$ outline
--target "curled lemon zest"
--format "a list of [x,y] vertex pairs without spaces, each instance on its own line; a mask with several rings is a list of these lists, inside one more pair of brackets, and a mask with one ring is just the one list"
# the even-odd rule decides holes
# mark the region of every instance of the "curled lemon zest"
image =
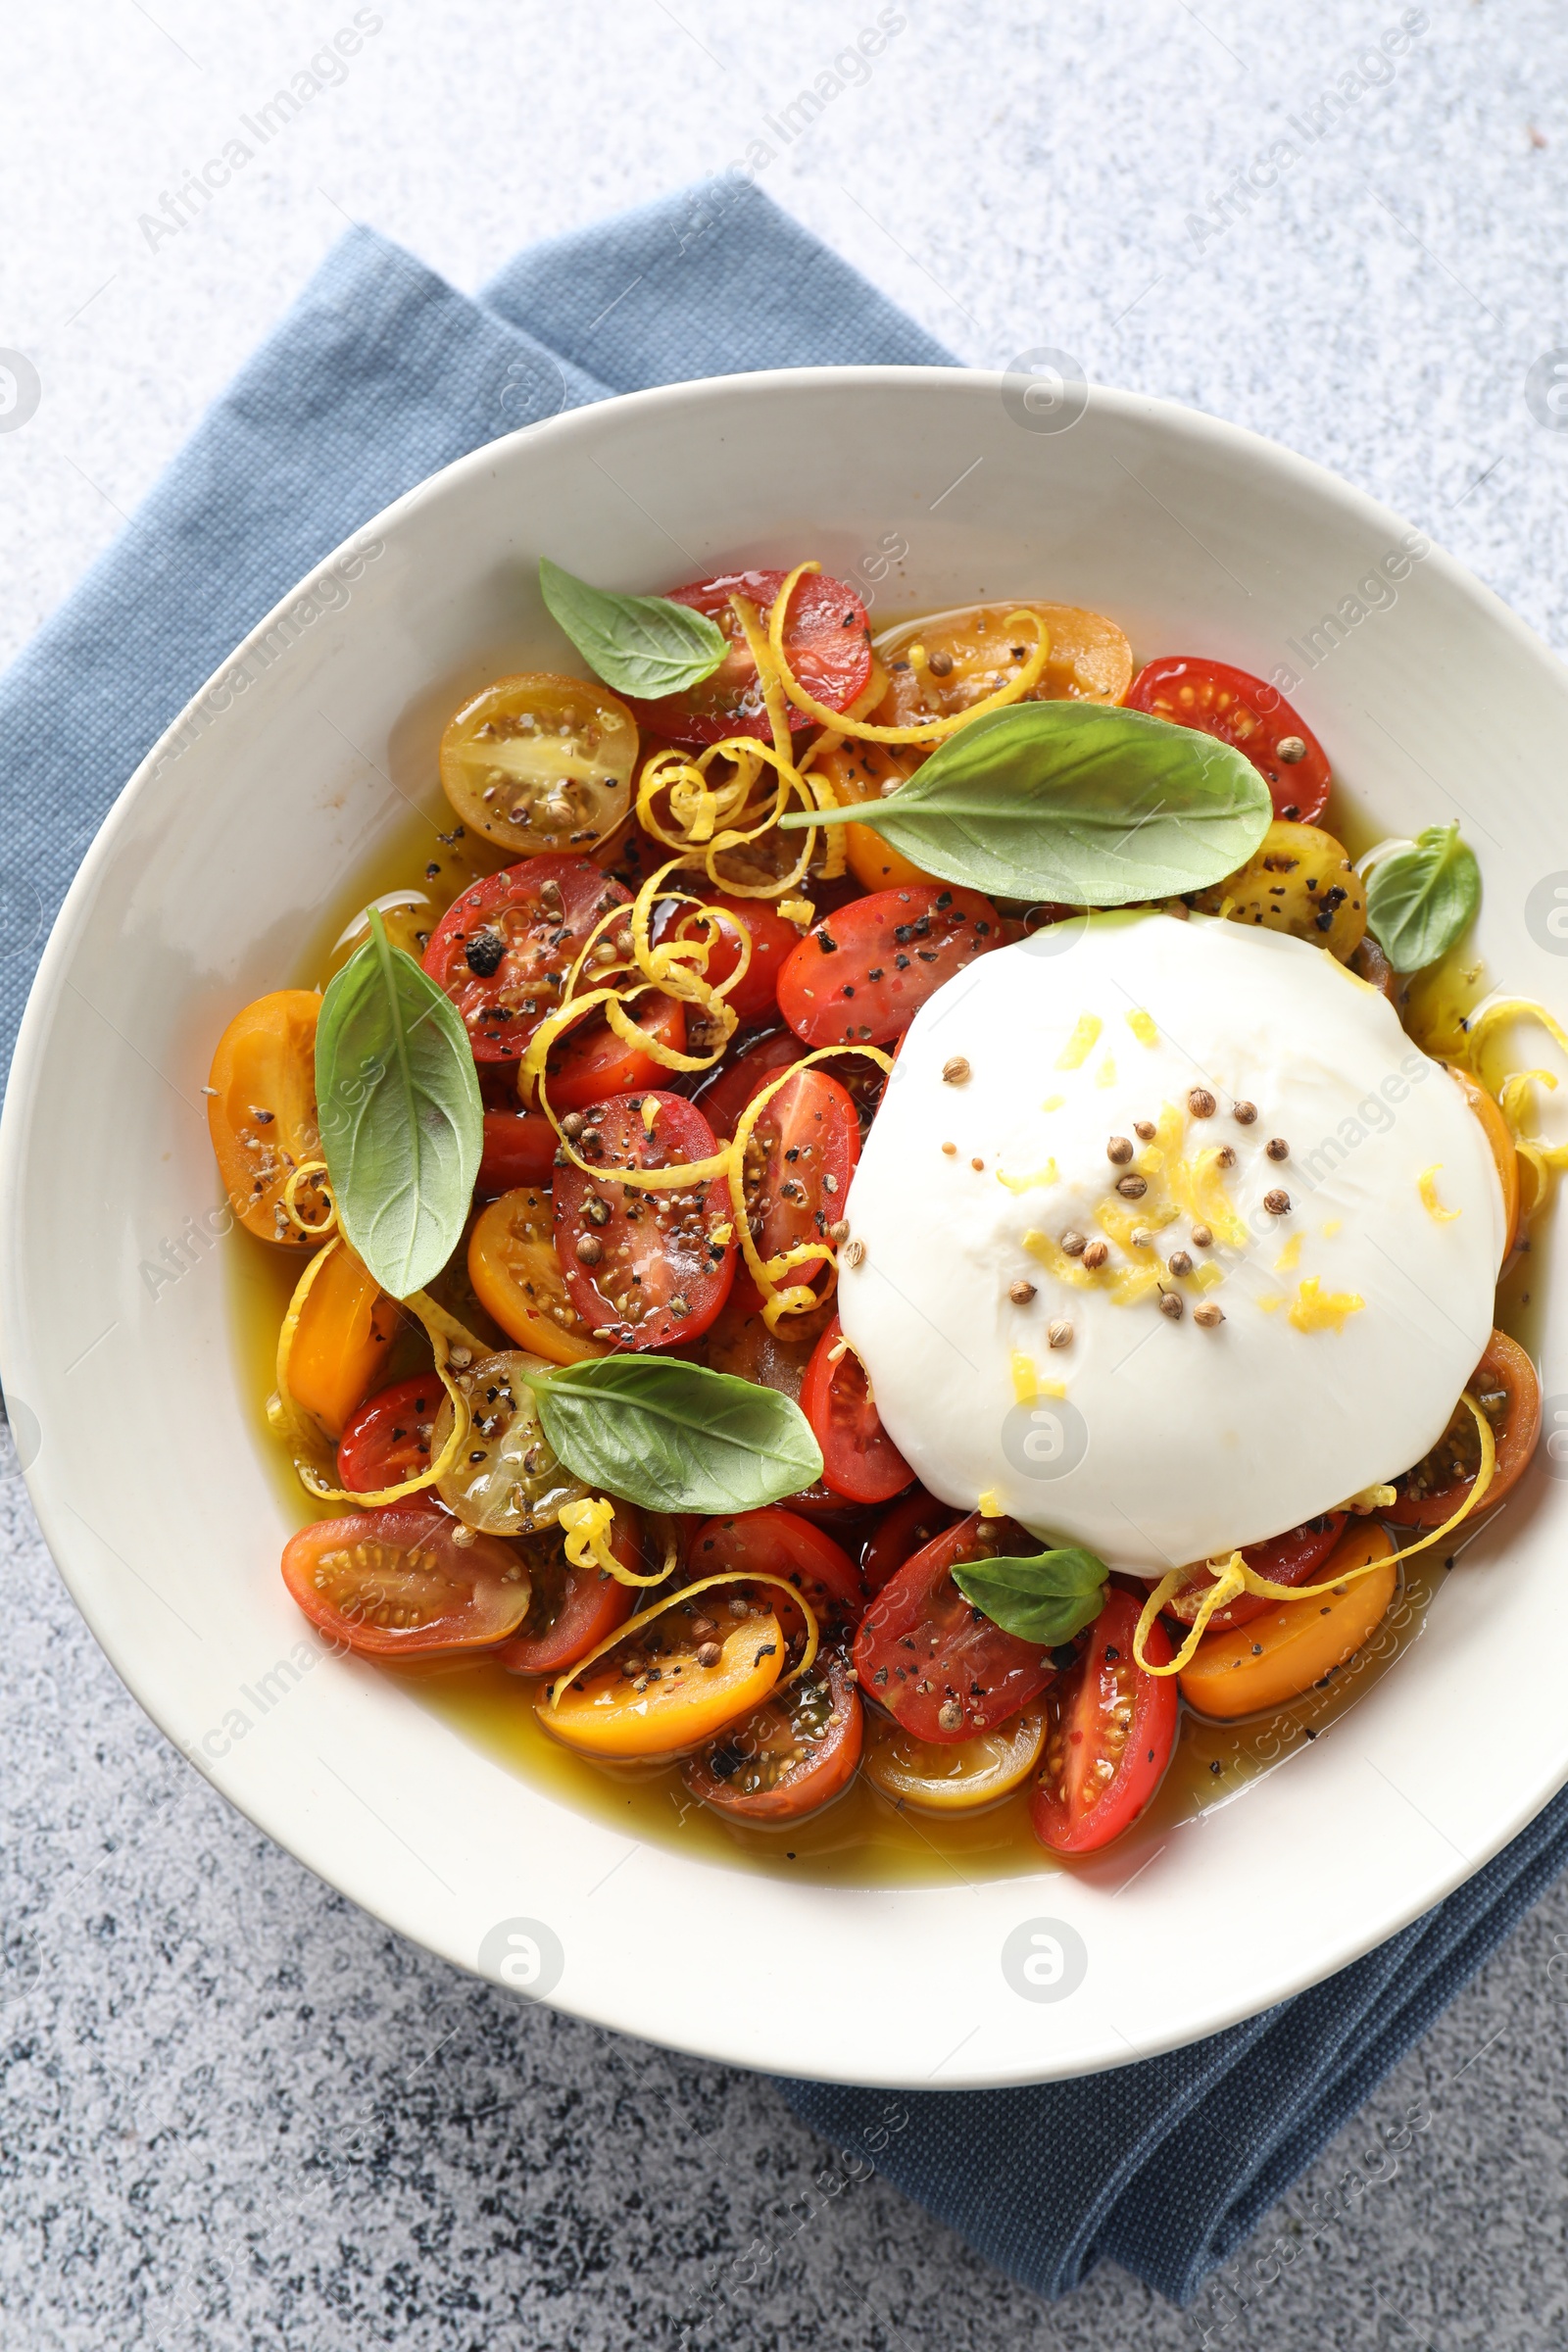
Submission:
[[612,1499],[603,1496],[578,1498],[563,1504],[557,1516],[564,1538],[564,1551],[569,1564],[583,1571],[595,1567],[621,1585],[641,1588],[664,1583],[673,1564],[669,1559],[653,1574],[640,1575],[624,1567],[612,1549],[609,1539],[614,1524],[615,1506]]
[[390,1487],[366,1492],[337,1487],[318,1466],[326,1447],[323,1433],[294,1396],[289,1378],[290,1359],[307,1299],[325,1263],[348,1244],[337,1236],[303,1270],[277,1337],[276,1391],[268,1407],[269,1422],[294,1452],[296,1473],[307,1490],[318,1501],[349,1501],[362,1510],[389,1503],[433,1486],[454,1467],[469,1433],[471,1417],[467,1396],[448,1370],[453,1346],[466,1347],[472,1361],[491,1351],[425,1293],[416,1292],[400,1304],[420,1323],[430,1341],[435,1369],[454,1410],[453,1428],[438,1456],[417,1476]]
[[830,710],[812,697],[792,673],[783,642],[790,603],[801,577],[820,572],[820,564],[813,561],[799,564],[783,581],[770,612],[768,637],[781,686],[791,702],[818,723],[843,737],[893,744],[932,744],[942,741],[982,714],[1011,705],[1027,696],[1045,673],[1051,639],[1042,615],[1024,609],[1008,612],[1003,630],[1010,635],[1017,623],[1026,624],[1036,637],[1033,649],[1004,687],[962,711],[908,726],[885,727]]
[[1478,1431],[1481,1453],[1480,1467],[1458,1509],[1447,1520],[1416,1542],[1317,1584],[1289,1586],[1270,1581],[1249,1567],[1240,1551],[1233,1552],[1219,1570],[1215,1584],[1204,1595],[1186,1640],[1169,1664],[1155,1665],[1148,1659],[1146,1647],[1149,1633],[1167,1603],[1191,1583],[1192,1570],[1180,1568],[1159,1580],[1141,1614],[1133,1644],[1135,1660],[1144,1671],[1158,1678],[1178,1674],[1190,1663],[1214,1612],[1245,1592],[1265,1598],[1292,1601],[1314,1598],[1339,1590],[1377,1569],[1408,1559],[1441,1543],[1481,1503],[1494,1479],[1496,1444],[1490,1423],[1468,1389],[1459,1399],[1470,1410]]
[[634,1615],[549,1685],[548,1703],[554,1711],[565,1690],[604,1656],[627,1640],[637,1638],[645,1627],[663,1612],[713,1587],[738,1583],[774,1585],[786,1592],[802,1613],[806,1626],[806,1642],[801,1658],[793,1669],[772,1686],[766,1696],[773,1696],[808,1672],[815,1660],[820,1642],[817,1617],[800,1590],[784,1578],[764,1572],[732,1570],[695,1581]]
[[[283,1209],[290,1225],[301,1234],[316,1237],[323,1237],[338,1227],[337,1205],[324,1159],[314,1159],[299,1163],[286,1179],[281,1198]],[[299,1213],[299,1192],[308,1183],[313,1187],[318,1200],[324,1203],[324,1214],[317,1219],[307,1219]]]
[[1437,1195],[1436,1179],[1442,1171],[1442,1163],[1435,1163],[1422,1172],[1418,1180],[1418,1191],[1423,1206],[1435,1222],[1444,1223],[1454,1221],[1463,1211],[1445,1207]]
[[[764,1324],[773,1333],[783,1315],[810,1311],[830,1295],[837,1277],[838,1253],[824,1235],[820,1241],[804,1243],[763,1262],[751,1233],[744,1187],[746,1147],[763,1110],[776,1093],[806,1067],[845,1054],[866,1056],[888,1073],[893,1068],[890,1055],[870,1045],[838,1045],[817,1050],[802,1057],[758,1091],[739,1118],[725,1164],[736,1235],[748,1272],[762,1299]],[[796,1265],[826,1260],[822,1290],[813,1290],[809,1284],[795,1284],[781,1292],[777,1282]]]

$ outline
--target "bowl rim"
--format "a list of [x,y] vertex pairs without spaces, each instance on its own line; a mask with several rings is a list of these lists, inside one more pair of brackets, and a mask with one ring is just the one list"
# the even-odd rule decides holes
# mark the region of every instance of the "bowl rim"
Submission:
[[[256,650],[322,568],[497,466],[498,456],[519,444],[563,446],[604,431],[604,417],[700,412],[717,402],[775,399],[794,388],[954,392],[960,386],[996,400],[1012,371],[943,366],[865,366],[752,370],[611,395],[485,442],[421,479],[323,553],[246,633],[181,707],[122,786],[85,853],[51,926],[23,1012],[0,1114],[0,1386],[19,1396],[28,1394],[27,1320],[17,1310],[27,1284],[14,1211],[28,1152],[31,1107],[48,1075],[45,1036],[49,1007],[77,945],[83,913],[142,797],[185,727],[226,672]],[[1200,2033],[1176,2030],[1138,2045],[1106,2032],[1094,2055],[1054,2068],[1037,2052],[1013,2067],[943,2073],[942,2088],[1004,2087],[1111,2071],[1202,2040],[1308,1989],[1389,1940],[1467,1882],[1527,1827],[1568,1779],[1568,1746],[1559,1773],[1530,1792],[1476,1849],[1433,1863],[1418,1893],[1378,1915],[1371,1928],[1342,1937],[1326,1963],[1282,1961],[1263,1987],[1215,1996]],[[1480,603],[1527,660],[1546,670],[1561,690],[1568,672],[1542,637],[1482,579],[1427,532],[1328,466],[1257,432],[1176,400],[1094,384],[1088,404],[1122,421],[1148,420],[1174,437],[1268,466],[1287,487],[1333,506],[1345,520],[1421,536],[1428,548],[1422,566]],[[164,1736],[241,1815],[327,1885],[342,1889],[326,1851],[337,1842],[333,1829],[315,1825],[285,1798],[274,1808],[226,1788],[187,1739],[172,1705],[159,1706],[141,1688],[136,1643],[118,1640],[92,1596],[97,1578],[67,1519],[69,1503],[41,1459],[22,1471],[48,1550],[74,1602],[127,1690]],[[563,1989],[545,2003],[604,2028],[753,2071],[766,2062],[729,2032],[693,2041],[659,2032],[633,1997],[579,2001]],[[465,1949],[407,1924],[389,1891],[386,1906],[356,1892],[349,1899],[389,1928],[473,1976],[487,1975]],[[802,2078],[909,2089],[931,2087],[930,2079],[873,2064],[850,2076],[792,2064]],[[949,1891],[923,1886],[824,1888],[838,1899]]]

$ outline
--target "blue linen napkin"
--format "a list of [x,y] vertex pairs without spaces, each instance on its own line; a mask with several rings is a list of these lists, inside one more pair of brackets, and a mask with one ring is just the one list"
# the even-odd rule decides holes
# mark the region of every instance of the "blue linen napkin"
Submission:
[[[747,182],[726,178],[523,252],[473,301],[457,293],[404,251],[365,229],[347,236],[211,413],[124,532],[0,683],[0,1080],[43,941],[81,857],[120,789],[163,729],[262,614],[355,528],[430,472],[503,433],[618,390],[758,368],[851,363],[946,364],[952,357]],[[1082,2081],[1007,2091],[907,2093],[906,2122],[877,2157],[885,2176],[1028,2286],[1055,2296],[1107,2255],[1168,2296],[1185,2301],[1287,2188],[1568,1862],[1568,1792],[1510,1847],[1427,1918],[1308,1993],[1186,2050]],[[783,2092],[811,2125],[857,2150],[883,2142],[888,2093],[788,2082]]]

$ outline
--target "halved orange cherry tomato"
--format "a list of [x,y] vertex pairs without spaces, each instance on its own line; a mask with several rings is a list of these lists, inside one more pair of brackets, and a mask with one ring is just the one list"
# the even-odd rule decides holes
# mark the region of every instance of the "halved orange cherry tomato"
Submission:
[[433,1370],[398,1383],[370,1397],[347,1421],[337,1449],[338,1483],[355,1493],[371,1493],[409,1481],[428,1470],[432,1457],[431,1434],[446,1393]]
[[[715,672],[683,693],[654,701],[632,700],[630,707],[641,726],[674,744],[697,748],[735,734],[768,739],[771,733],[756,667],[730,600],[740,593],[754,605],[764,629],[786,571],[760,569],[722,575],[667,591],[667,598],[714,618],[728,641],[728,651]],[[871,671],[869,633],[864,607],[854,591],[824,573],[804,575],[792,594],[783,643],[792,672],[815,699],[834,710],[848,710],[864,688]],[[790,704],[790,726],[797,733],[814,723]]]
[[387,1657],[491,1646],[515,1631],[529,1605],[529,1581],[521,1555],[510,1544],[481,1535],[462,1545],[456,1540],[456,1522],[425,1507],[391,1505],[307,1526],[291,1538],[282,1554],[282,1576],[294,1600],[323,1635],[362,1655]]
[[[667,1083],[671,1072],[650,1054],[624,1041],[597,1011],[575,1025],[551,1051],[545,1082],[551,1105],[559,1113],[584,1109],[608,1097]],[[626,1010],[634,1026],[668,1050],[684,1054],[687,1034],[685,1010],[678,1002],[659,992],[650,991],[627,1004]]]
[[861,1752],[863,1722],[861,1703],[841,1657],[829,1652],[785,1691],[767,1698],[759,1709],[729,1725],[716,1740],[699,1750],[684,1766],[685,1785],[703,1803],[732,1818],[763,1826],[795,1822],[832,1802],[853,1780]]
[[[1358,1520],[1345,1533],[1316,1581],[1327,1582],[1374,1560],[1384,1563],[1367,1574],[1322,1594],[1270,1605],[1267,1613],[1236,1631],[1205,1636],[1179,1679],[1182,1694],[1197,1713],[1225,1721],[1279,1705],[1331,1677],[1361,1647],[1386,1613],[1396,1590],[1397,1572],[1391,1538],[1378,1523]],[[1169,1690],[1170,1677],[1159,1688]]]
[[610,1352],[607,1345],[594,1338],[569,1297],[555,1243],[551,1192],[526,1186],[508,1192],[483,1210],[472,1228],[467,1252],[467,1270],[475,1295],[490,1316],[518,1346],[554,1362],[570,1364]]
[[890,689],[874,715],[877,723],[905,724],[964,710],[1000,689],[1034,646],[1033,632],[1008,636],[1004,625],[1011,612],[1020,609],[1039,615],[1049,635],[1050,649],[1045,672],[1031,699],[1080,699],[1105,704],[1119,703],[1132,676],[1132,650],[1118,625],[1096,612],[1030,601],[1018,605],[987,604],[942,612],[880,633],[875,649],[890,672]]
[[857,1042],[885,1043],[899,1035],[937,989],[978,956],[1004,943],[995,906],[978,893],[956,886],[924,884],[871,894],[819,920],[794,950],[778,980],[778,1004],[790,1026],[811,1048]]
[[[1075,1668],[1048,1690],[1045,1754],[1031,1805],[1032,1824],[1039,1842],[1059,1854],[1084,1854],[1103,1847],[1131,1827],[1155,1793],[1170,1759],[1180,1719],[1174,1678],[1150,1675],[1137,1665],[1132,1646],[1141,1608],[1127,1592],[1112,1587]],[[1173,1653],[1157,1620],[1145,1646],[1152,1663],[1166,1664]]]
[[[750,934],[751,956],[744,976],[725,998],[741,1024],[759,1022],[775,1014],[777,976],[802,936],[799,927],[778,914],[766,901],[715,895],[707,901],[718,918],[717,936],[709,941],[709,958],[703,975],[709,985],[716,988],[736,970],[741,956],[740,923]],[[681,936],[703,940],[709,935],[698,908],[683,903],[677,909],[674,922],[657,934],[660,944]]]
[[321,1266],[302,1305],[288,1357],[288,1385],[297,1403],[314,1416],[332,1439],[339,1439],[356,1408],[370,1395],[383,1372],[398,1330],[399,1311],[396,1302],[384,1294],[359,1259],[344,1247],[337,1247]]
[[729,1572],[782,1578],[802,1592],[827,1638],[858,1624],[866,1602],[860,1577],[851,1556],[821,1529],[788,1508],[770,1506],[748,1512],[699,1521],[688,1545],[687,1566],[692,1579]]
[[[241,1010],[224,1030],[215,1054],[209,1079],[208,1120],[219,1171],[234,1212],[250,1233],[302,1251],[315,1246],[312,1236],[296,1232],[284,1213],[283,1191],[295,1167],[321,1156],[314,1073],[315,1035],[321,998],[313,992],[289,989],[262,997]],[[297,1204],[303,1218],[317,1213],[308,1185]]]
[[[829,782],[840,806],[876,802],[901,785],[921,761],[919,752],[908,747],[892,747],[852,738],[816,759],[815,771]],[[940,890],[942,882],[887,844],[869,825],[857,823],[844,827],[846,854],[851,870],[868,893],[912,884],[930,884]]]
[[971,1812],[990,1806],[1019,1787],[1037,1767],[1043,1748],[1047,1722],[1042,1708],[1030,1707],[996,1729],[956,1742],[939,1743],[917,1740],[895,1724],[872,1719],[864,1760],[865,1773],[875,1786],[897,1802],[936,1813]]
[[630,901],[629,893],[588,858],[541,855],[483,878],[459,896],[433,932],[422,968],[458,1004],[477,1062],[519,1060],[540,1021],[559,1005],[568,974],[598,919]]
[[556,1249],[571,1302],[589,1330],[621,1348],[648,1349],[676,1346],[705,1332],[716,1317],[732,1287],[736,1255],[734,1241],[714,1238],[732,1225],[729,1192],[721,1175],[702,1185],[653,1191],[622,1185],[615,1169],[658,1169],[712,1157],[717,1145],[703,1115],[681,1096],[651,1090],[645,1095],[620,1095],[591,1106],[576,1149],[597,1170],[591,1177],[573,1164],[558,1169],[553,1189]]
[[[1341,1510],[1318,1517],[1262,1544],[1247,1547],[1242,1555],[1249,1568],[1272,1583],[1295,1585],[1311,1581],[1338,1542],[1348,1514]],[[1195,1581],[1175,1595],[1162,1612],[1184,1626],[1193,1625],[1204,1594],[1216,1578],[1206,1566],[1193,1570]],[[1267,1599],[1245,1592],[1210,1617],[1207,1630],[1215,1633],[1246,1624],[1274,1605]]]
[[[1494,1472],[1480,1508],[1488,1512],[1512,1490],[1535,1452],[1541,1429],[1540,1382],[1530,1357],[1510,1337],[1495,1329],[1467,1388],[1490,1418],[1495,1445]],[[1441,1440],[1423,1460],[1396,1479],[1396,1500],[1381,1514],[1393,1524],[1412,1528],[1436,1527],[1453,1515],[1480,1469],[1480,1441],[1473,1417],[1461,1400]]]
[[852,1652],[860,1689],[917,1739],[950,1744],[999,1727],[1038,1697],[1058,1672],[1055,1652],[1006,1633],[966,1600],[952,1579],[954,1565],[984,1557],[1029,1556],[1040,1544],[1012,1521],[982,1521],[977,1512],[958,1522],[906,1561],[867,1608]]
[[893,1502],[874,1530],[861,1554],[860,1573],[867,1593],[877,1594],[906,1561],[963,1515],[956,1508],[940,1502],[919,1486]]
[[861,1361],[844,1342],[837,1316],[823,1333],[812,1354],[801,1392],[800,1403],[823,1453],[823,1479],[834,1492],[857,1503],[885,1502],[909,1485],[914,1475],[880,1421]]
[[1521,1191],[1518,1155],[1511,1131],[1495,1100],[1470,1073],[1455,1063],[1445,1064],[1479,1121],[1486,1136],[1502,1190],[1506,1232],[1504,1257],[1512,1251],[1518,1235]]
[[548,673],[520,673],[496,680],[465,704],[451,719],[440,742],[439,764],[443,789],[458,815],[472,831],[514,853],[583,852],[614,831],[628,812],[638,729],[625,704],[599,682]]
[[1126,693],[1125,706],[1210,734],[1243,753],[1268,781],[1277,818],[1313,826],[1326,807],[1331,782],[1330,765],[1319,742],[1291,704],[1272,685],[1244,670],[1204,657],[1162,657],[1144,665]]
[[[826,1236],[831,1225],[840,1220],[860,1149],[860,1132],[854,1102],[845,1088],[818,1065],[789,1077],[767,1102],[753,1125],[745,1156],[744,1189],[754,1245],[763,1263]],[[826,1266],[825,1256],[801,1260],[778,1277],[781,1284],[809,1285]]]
[[743,1111],[760,1089],[781,1071],[803,1058],[808,1050],[792,1030],[784,1026],[748,1041],[724,1057],[713,1074],[700,1082],[692,1097],[719,1140],[730,1141]]
[[[510,1672],[521,1675],[557,1675],[585,1655],[631,1616],[637,1592],[595,1567],[579,1569],[567,1561],[560,1532],[519,1539],[519,1547],[527,1564],[531,1589],[528,1612],[521,1629],[497,1651],[497,1662]],[[638,1513],[632,1505],[617,1501],[608,1544],[613,1555],[632,1573],[644,1573]]]
[[543,1112],[524,1108],[484,1110],[482,1154],[475,1186],[476,1195],[492,1198],[525,1185],[547,1185],[551,1180],[557,1144],[556,1132]]
[[626,1639],[563,1691],[556,1707],[541,1701],[536,1710],[543,1728],[566,1745],[600,1757],[627,1759],[687,1753],[764,1699],[784,1669],[785,1638],[773,1611],[718,1597],[710,1614],[703,1605],[715,1597],[706,1593],[662,1611],[642,1629],[634,1619],[626,1626]]

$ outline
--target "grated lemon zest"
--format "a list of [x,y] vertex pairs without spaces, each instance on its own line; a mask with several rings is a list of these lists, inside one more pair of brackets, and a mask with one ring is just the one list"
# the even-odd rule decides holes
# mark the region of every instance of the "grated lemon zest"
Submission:
[[1040,1381],[1038,1369],[1032,1357],[1021,1351],[1013,1351],[1010,1356],[1010,1374],[1016,1403],[1025,1404],[1034,1401],[1040,1392]]
[[1343,1500],[1334,1508],[1359,1515],[1367,1515],[1391,1507],[1397,1498],[1397,1491],[1393,1485],[1375,1484]]
[[1257,1296],[1255,1302],[1262,1312],[1271,1314],[1285,1304],[1285,1298],[1283,1293],[1262,1293]]
[[1154,1048],[1158,1043],[1158,1030],[1152,1016],[1144,1008],[1135,1008],[1128,1011],[1125,1017],[1128,1026],[1136,1038],[1147,1048]]
[[1308,1276],[1301,1281],[1290,1311],[1290,1322],[1297,1330],[1310,1334],[1327,1328],[1339,1332],[1352,1313],[1363,1310],[1366,1302],[1359,1295],[1352,1293],[1324,1293],[1320,1277]]
[[1096,1085],[1103,1090],[1115,1086],[1117,1076],[1114,1058],[1107,1053],[1097,1070]]
[[1052,1112],[1063,1106],[1066,1098],[1060,1094],[1048,1097],[1041,1104],[1041,1111],[1048,1113]]
[[1298,1267],[1303,1236],[1298,1231],[1290,1237],[1274,1263],[1274,1271],[1283,1273],[1296,1271]]
[[998,1181],[1012,1194],[1019,1195],[1031,1189],[1055,1184],[1058,1180],[1057,1162],[1053,1158],[1047,1161],[1043,1169],[1032,1175],[1015,1177],[1006,1174],[1000,1169],[996,1171]]
[[1082,1065],[1102,1032],[1102,1022],[1099,1016],[1089,1012],[1080,1014],[1073,1030],[1056,1060],[1055,1067],[1062,1070],[1075,1069]]
[[1003,1498],[995,1489],[986,1489],[979,1496],[977,1506],[978,1513],[982,1518],[996,1520],[1005,1516],[1005,1506]]
[[1344,1220],[1339,1218],[1332,1218],[1325,1221],[1321,1227],[1321,1231],[1324,1237],[1332,1239],[1342,1230]]
[[1437,1196],[1436,1181],[1444,1163],[1435,1163],[1422,1173],[1418,1180],[1418,1189],[1422,1203],[1433,1220],[1439,1223],[1450,1222],[1462,1214],[1462,1210],[1446,1208]]

